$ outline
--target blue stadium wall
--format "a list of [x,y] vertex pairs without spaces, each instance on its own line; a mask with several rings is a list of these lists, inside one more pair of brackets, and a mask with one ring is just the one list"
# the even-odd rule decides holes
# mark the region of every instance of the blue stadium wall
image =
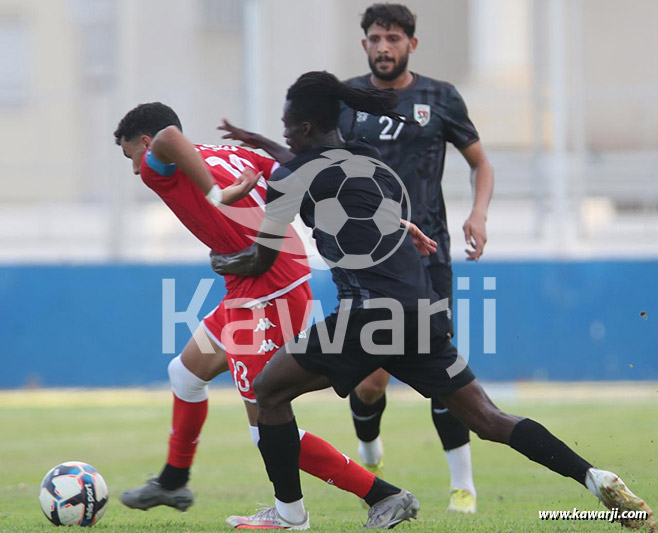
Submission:
[[[455,290],[455,298],[469,303],[470,363],[480,379],[494,381],[529,380],[658,380],[658,282],[658,261],[528,262],[486,262],[477,264],[455,263],[455,277],[469,278],[469,290]],[[176,325],[174,353],[163,353],[162,318],[163,279],[175,279],[176,310],[185,310],[201,279],[215,280],[201,310],[200,317],[216,306],[224,293],[223,282],[204,265],[16,266],[0,266],[0,349],[2,353],[1,388],[68,386],[75,387],[142,386],[166,382],[168,360],[182,349],[191,334],[185,324]],[[322,299],[325,311],[336,305],[334,289],[327,272],[317,272],[311,284],[316,296]],[[484,353],[484,299],[495,300],[495,353]],[[495,278],[495,290],[484,290],[484,278]]]

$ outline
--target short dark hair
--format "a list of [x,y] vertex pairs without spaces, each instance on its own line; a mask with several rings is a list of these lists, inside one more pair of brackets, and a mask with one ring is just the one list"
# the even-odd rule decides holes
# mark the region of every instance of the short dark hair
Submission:
[[123,138],[127,141],[131,141],[141,135],[148,135],[153,137],[161,130],[172,125],[177,126],[182,132],[182,127],[179,119],[176,113],[168,106],[159,102],[141,104],[130,111],[123,117],[114,133],[115,141],[118,146]]
[[397,104],[397,95],[392,91],[372,88],[360,89],[343,83],[334,75],[325,71],[314,71],[303,74],[287,91],[287,99],[290,103],[288,110],[297,122],[306,121],[310,122],[323,132],[331,131],[338,127],[341,100],[352,109],[364,111],[370,114],[391,116],[397,120],[405,120],[394,111]]
[[399,4],[378,3],[372,5],[366,9],[365,13],[362,15],[361,26],[365,34],[374,23],[380,25],[389,30],[392,25],[396,25],[400,27],[410,39],[415,35],[415,29],[416,17],[405,5]]

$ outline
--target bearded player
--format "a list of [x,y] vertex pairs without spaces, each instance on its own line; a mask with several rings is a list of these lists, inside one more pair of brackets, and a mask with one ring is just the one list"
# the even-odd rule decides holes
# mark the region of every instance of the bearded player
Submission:
[[[441,185],[446,147],[448,141],[457,148],[470,167],[473,191],[472,211],[463,226],[467,247],[467,259],[477,260],[482,254],[486,241],[486,225],[488,205],[493,191],[493,170],[486,157],[477,131],[469,117],[463,100],[453,85],[423,76],[409,70],[408,62],[418,43],[415,33],[415,17],[406,6],[399,4],[374,4],[367,8],[361,19],[361,27],[365,34],[362,44],[367,56],[370,73],[348,80],[349,85],[359,88],[373,87],[392,90],[398,95],[397,113],[409,119],[407,123],[356,112],[344,105],[340,119],[340,130],[346,140],[363,138],[378,148],[384,161],[400,176],[410,196],[411,211],[410,218],[427,235],[438,242],[437,252],[423,259],[435,292],[452,303],[452,272],[446,212]],[[469,430],[436,398],[431,398],[432,419],[443,446],[450,471],[450,498],[449,511],[471,513],[476,511],[476,492],[472,475]],[[359,454],[365,465],[379,476],[383,465],[383,446],[380,434],[380,423],[386,404],[385,390],[391,375],[382,368],[361,382],[349,396],[354,426],[359,442]],[[455,336],[450,312],[442,316],[448,336]]]

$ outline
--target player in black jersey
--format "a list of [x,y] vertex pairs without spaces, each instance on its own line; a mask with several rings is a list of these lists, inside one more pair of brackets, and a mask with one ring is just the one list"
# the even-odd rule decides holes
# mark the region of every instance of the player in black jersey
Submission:
[[[475,127],[469,118],[465,104],[454,86],[446,82],[434,80],[409,71],[407,60],[418,44],[415,35],[415,17],[406,6],[398,4],[376,4],[369,7],[362,16],[361,26],[365,33],[362,43],[367,55],[371,73],[348,80],[349,85],[362,88],[371,87],[394,90],[398,97],[396,112],[416,122],[396,122],[388,117],[375,116],[343,106],[340,121],[340,129],[345,139],[364,138],[380,150],[384,162],[391,166],[401,178],[409,194],[411,207],[410,219],[427,235],[438,242],[437,252],[423,259],[431,278],[434,290],[452,306],[453,282],[450,253],[450,237],[447,226],[446,211],[441,185],[447,141],[452,143],[461,153],[470,166],[474,193],[473,208],[463,227],[468,248],[467,259],[476,260],[481,256],[486,240],[487,209],[493,190],[493,170],[485,155]],[[432,418],[446,454],[451,478],[450,486],[451,494],[448,510],[468,513],[476,511],[476,493],[472,475],[469,431],[435,398],[431,398]],[[377,474],[381,474],[383,448],[380,436],[380,422],[386,403],[385,391],[390,377],[384,370],[380,370],[364,380],[349,396],[353,420],[359,442],[359,453],[366,467]],[[450,311],[442,316],[447,335],[455,336]]]
[[[428,398],[439,398],[454,415],[483,439],[507,444],[530,459],[583,484],[609,508],[647,512],[645,518],[624,526],[654,526],[651,509],[614,474],[595,468],[537,422],[501,412],[480,387],[467,364],[460,358],[437,318],[447,308],[431,288],[431,281],[407,233],[398,230],[400,220],[392,206],[401,203],[393,173],[376,162],[377,151],[364,142],[344,142],[338,129],[339,100],[359,111],[395,118],[395,93],[350,87],[324,71],[303,74],[288,91],[284,114],[284,135],[295,157],[281,166],[269,181],[265,219],[256,244],[240,252],[212,257],[213,269],[220,274],[259,275],[273,264],[282,246],[287,225],[298,212],[306,224],[313,227],[319,250],[329,263],[340,297],[339,309],[278,350],[252,385],[257,398],[260,441],[258,445],[275,490],[275,506],[248,517],[229,517],[229,524],[242,529],[308,529],[310,525],[303,503],[299,473],[299,436],[290,401],[304,393],[332,386],[343,398],[365,377],[381,366]],[[371,506],[365,528],[390,528],[416,515],[420,505],[411,494],[377,478],[365,499]],[[388,216],[377,220],[386,250],[377,261],[341,263],[347,255],[337,255],[335,236],[341,231],[320,230],[318,205],[336,198],[355,223],[345,235],[340,249],[360,258],[372,254],[369,236],[374,232],[371,222],[380,215],[376,207],[387,201]],[[377,188],[355,186],[350,179],[374,180]],[[322,224],[334,220],[330,215]]]

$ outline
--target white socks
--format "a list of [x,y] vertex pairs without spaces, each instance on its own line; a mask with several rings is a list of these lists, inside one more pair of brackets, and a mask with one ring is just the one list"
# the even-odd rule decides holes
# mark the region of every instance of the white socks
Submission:
[[600,498],[599,491],[594,479],[593,475],[599,470],[594,468],[590,468],[587,472],[585,479],[585,484],[588,490],[594,495],[598,498]]
[[373,466],[378,464],[383,455],[383,445],[379,436],[371,442],[366,442],[359,440],[358,452],[362,462],[367,465]]
[[[251,439],[253,443],[256,447],[258,447],[259,439],[260,439],[259,434],[259,430],[258,426],[252,426],[250,425],[249,427]],[[300,429],[298,429],[300,440],[300,442],[303,438],[306,432],[306,430]]]
[[249,427],[251,439],[254,446],[258,447],[259,439],[260,439],[259,434],[259,430],[258,426],[252,426],[250,425]]
[[278,514],[285,520],[293,524],[298,524],[303,523],[306,519],[306,513],[303,502],[303,498],[295,502],[287,503],[282,502],[275,498],[275,507]]
[[445,452],[446,457],[448,464],[451,478],[450,485],[452,488],[465,489],[476,497],[476,492],[472,475],[472,469],[470,443],[467,443],[459,447]]

